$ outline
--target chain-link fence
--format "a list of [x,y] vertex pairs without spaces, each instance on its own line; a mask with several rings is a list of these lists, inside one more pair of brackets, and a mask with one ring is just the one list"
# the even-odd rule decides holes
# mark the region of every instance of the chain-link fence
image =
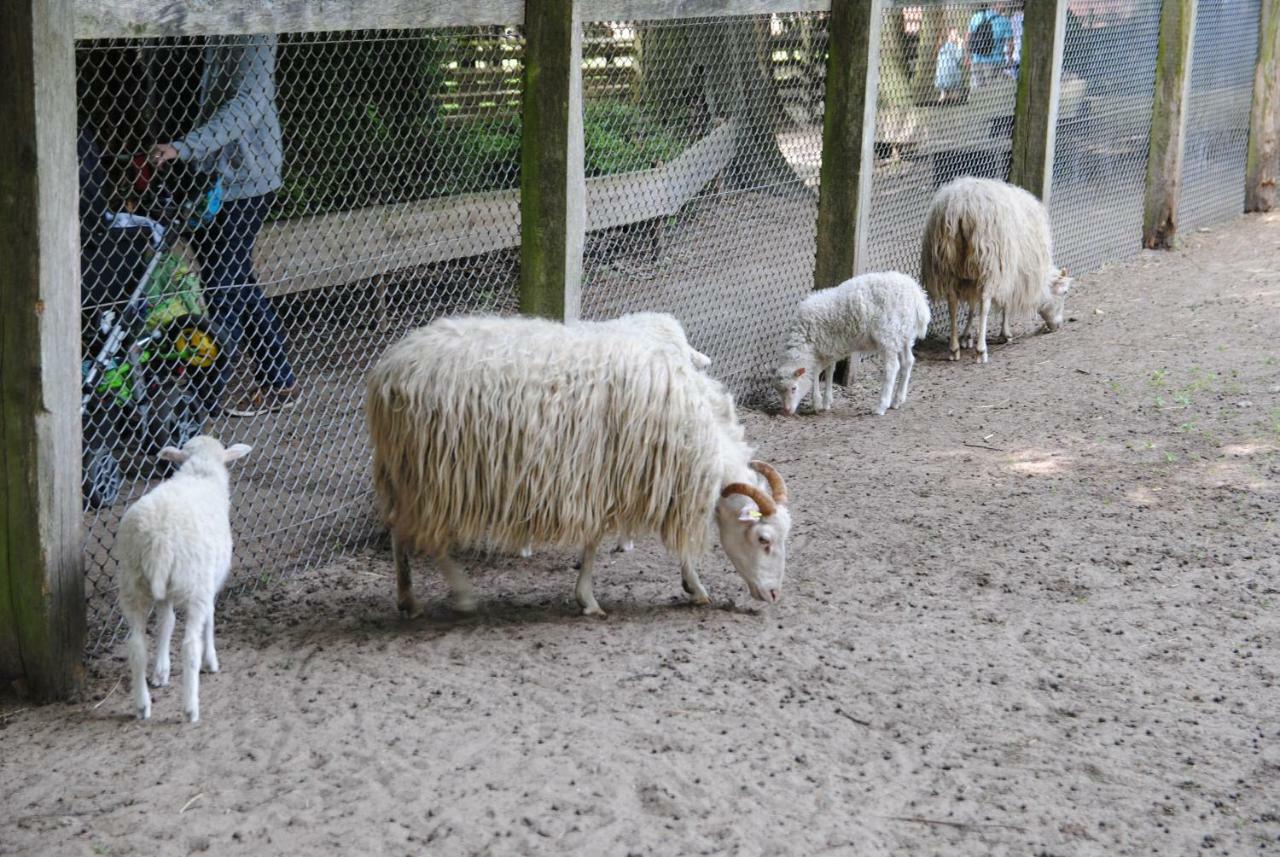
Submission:
[[200,431],[256,447],[235,474],[236,586],[252,587],[321,561],[374,533],[362,415],[364,373],[386,343],[436,315],[469,310],[513,311],[518,271],[519,96],[523,43],[514,28],[81,43],[77,48],[83,247],[83,417],[90,624],[108,641],[116,629],[112,540],[123,508],[168,472],[155,453]]
[[[820,14],[786,15],[587,24],[584,42],[584,112],[589,232],[584,263],[583,316],[600,319],[635,310],[668,310],[683,322],[692,344],[713,358],[713,371],[743,399],[757,397],[779,351],[786,317],[812,286],[825,62],[826,15]],[[601,173],[625,155],[624,171],[608,178]],[[639,151],[625,140],[644,141]]]
[[1094,270],[1107,262],[1133,256],[1140,246],[1143,224],[1143,206],[1161,4],[1160,0],[1135,0],[1124,5],[1085,9],[1081,14],[1068,5],[1050,208],[1056,263],[1078,273]]
[[[1004,15],[996,15],[990,3],[975,0],[971,2],[885,3],[881,32],[874,171],[872,179],[868,253],[870,270],[896,270],[919,276],[920,239],[929,202],[937,188],[962,174],[1006,179],[1009,171],[1016,85],[1015,58],[1020,50],[1022,11],[1021,3],[1005,4]],[[932,332],[944,331],[949,323],[947,307],[934,304]],[[991,40],[973,49],[974,35],[991,18]]]
[[1186,123],[1182,179],[1179,202],[1179,228],[1186,231],[1237,216],[1243,209],[1245,164],[1258,36],[1260,0],[1198,0],[1191,61],[1191,79]]
[[[375,535],[362,415],[364,373],[386,344],[441,313],[515,310],[519,267],[519,174],[524,43],[519,27],[80,42],[77,48],[83,287],[83,417],[88,586],[94,649],[115,639],[113,536],[123,509],[168,472],[156,453],[200,431],[256,446],[235,474],[236,587],[249,588],[323,561]],[[826,12],[589,23],[583,29],[583,110],[587,187],[583,316],[594,320],[636,310],[671,311],[742,401],[760,399],[793,308],[812,287],[828,32]],[[960,174],[1008,177],[1021,40],[1022,5],[971,0],[909,4],[894,0],[883,5],[867,267],[917,273],[923,215],[936,188]],[[1079,274],[1138,251],[1160,1],[1073,2],[1068,11],[1051,206],[1059,262]],[[1238,214],[1259,0],[1202,0],[1195,48],[1182,207],[1184,229]],[[947,326],[945,307],[935,307],[935,332]]]

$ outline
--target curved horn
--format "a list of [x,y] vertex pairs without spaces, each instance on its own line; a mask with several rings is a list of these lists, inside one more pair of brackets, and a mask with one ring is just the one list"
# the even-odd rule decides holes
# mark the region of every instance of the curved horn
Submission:
[[776,514],[777,508],[773,500],[760,488],[740,482],[736,482],[726,485],[721,492],[721,497],[725,498],[733,494],[742,494],[755,502],[763,516],[768,517]]
[[754,460],[749,463],[752,468],[764,476],[768,482],[774,501],[779,505],[788,506],[788,495],[784,480],[778,471],[766,462],[759,460]]

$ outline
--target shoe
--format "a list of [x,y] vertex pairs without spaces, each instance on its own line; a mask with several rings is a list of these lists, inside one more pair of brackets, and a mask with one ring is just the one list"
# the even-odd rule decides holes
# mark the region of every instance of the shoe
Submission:
[[289,410],[296,404],[297,394],[296,388],[291,388],[259,390],[237,404],[227,408],[223,411],[229,416],[241,418]]

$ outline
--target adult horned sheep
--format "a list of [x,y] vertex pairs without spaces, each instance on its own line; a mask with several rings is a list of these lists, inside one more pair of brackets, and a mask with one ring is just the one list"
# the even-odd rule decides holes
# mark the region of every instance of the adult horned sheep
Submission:
[[373,482],[392,540],[401,612],[419,614],[412,593],[408,551],[429,553],[442,568],[458,610],[475,609],[473,589],[450,555],[451,549],[473,547],[513,552],[528,544],[583,547],[575,595],[585,615],[604,615],[592,593],[592,567],[597,546],[608,533],[657,534],[680,560],[684,587],[697,604],[709,601],[693,565],[706,546],[709,517],[715,517],[723,547],[755,599],[778,601],[785,570],[786,542],[791,523],[784,482],[772,467],[752,460],[728,392],[671,349],[657,348],[637,337],[620,337],[590,325],[570,326],[539,319],[477,316],[442,319],[410,333],[385,351],[369,375],[366,412],[373,451]]
[[923,286],[931,299],[948,302],[951,329],[950,344],[951,360],[959,360],[958,311],[962,302],[979,318],[975,344],[978,362],[987,362],[986,332],[989,312],[993,303],[1003,309],[1002,335],[1009,338],[1009,314],[1039,313],[1049,330],[1057,330],[1062,324],[1065,297],[1071,283],[1064,269],[1055,269],[1052,262],[1052,245],[1048,213],[1041,202],[1025,190],[997,180],[967,177],[949,182],[936,193],[927,214],[921,249],[921,270]]

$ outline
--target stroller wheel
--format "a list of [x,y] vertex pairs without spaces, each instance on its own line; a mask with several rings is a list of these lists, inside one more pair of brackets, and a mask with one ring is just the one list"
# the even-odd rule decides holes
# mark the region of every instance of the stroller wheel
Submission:
[[123,482],[123,474],[119,464],[112,450],[104,449],[86,449],[83,460],[82,483],[83,500],[86,510],[103,508],[112,505],[118,499]]

